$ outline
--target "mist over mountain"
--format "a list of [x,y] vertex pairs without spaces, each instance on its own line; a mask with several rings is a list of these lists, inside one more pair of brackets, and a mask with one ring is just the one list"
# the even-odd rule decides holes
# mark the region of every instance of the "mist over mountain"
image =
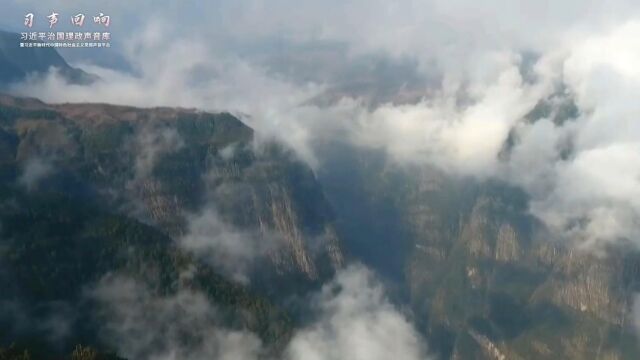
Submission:
[[51,48],[20,48],[20,34],[8,32],[0,30],[0,88],[5,88],[11,84],[26,80],[30,76],[35,77],[44,75],[52,71],[56,71],[63,79],[72,84],[88,84],[98,79],[95,76],[78,69],[72,67],[61,57],[55,49]]
[[319,176],[330,201],[338,211],[339,229],[344,232],[350,254],[376,269],[402,291],[401,296],[413,308],[415,321],[427,335],[432,350],[444,359],[491,358],[520,359],[570,358],[635,358],[638,352],[637,339],[633,329],[635,295],[638,290],[638,251],[628,247],[610,249],[605,257],[576,249],[554,238],[545,224],[528,213],[529,199],[526,193],[503,182],[452,178],[436,168],[398,166],[381,152],[356,151],[343,144],[334,144],[327,151],[328,163]]
[[[317,336],[339,357],[347,356],[358,343],[365,355],[372,352],[385,359],[387,355],[362,344],[363,339],[373,347],[384,328],[402,330],[384,351],[408,350],[407,359],[420,359],[426,346],[417,330],[390,303],[374,274],[359,265],[347,266],[333,212],[311,170],[280,144],[255,142],[253,131],[229,114],[211,114],[194,110],[165,108],[143,109],[100,104],[48,105],[35,99],[1,96],[0,105],[3,156],[0,171],[2,184],[1,229],[3,305],[0,315],[4,330],[0,334],[3,344],[15,344],[4,352],[17,355],[24,349],[37,358],[54,358],[79,351],[132,358],[153,358],[171,355],[190,358],[297,358],[316,351],[321,357],[328,349],[312,349]],[[342,328],[324,329],[335,321],[345,321],[345,325],[375,327],[376,332],[351,335]]]
[[113,20],[113,48],[92,52],[64,52],[69,64],[54,49],[19,49],[18,34],[0,32],[0,144],[0,359],[250,359],[281,360],[396,359],[632,359],[639,358],[640,300],[640,130],[638,116],[640,7],[632,0],[544,3],[529,1],[366,1],[361,0],[310,2],[213,1],[202,4],[117,0],[102,4],[71,1],[59,4],[12,0],[1,6],[8,18],[22,19],[24,12],[51,5],[64,16],[76,11],[109,13]]

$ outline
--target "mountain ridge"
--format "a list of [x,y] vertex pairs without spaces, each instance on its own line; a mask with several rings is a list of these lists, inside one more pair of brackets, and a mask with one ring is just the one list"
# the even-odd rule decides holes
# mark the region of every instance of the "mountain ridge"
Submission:
[[[444,359],[594,359],[598,358],[617,359],[635,358],[640,352],[636,342],[632,311],[640,283],[638,250],[612,247],[605,257],[577,249],[571,244],[557,240],[544,224],[528,212],[528,196],[522,190],[498,181],[454,178],[435,168],[397,165],[382,153],[352,148],[344,144],[332,144],[325,155],[329,160],[318,175],[330,201],[338,211],[339,226],[344,234],[345,246],[355,258],[359,258],[375,268],[385,263],[384,271],[393,283],[402,283],[404,303],[410,304],[416,324],[427,334],[432,350]],[[366,181],[347,181],[340,175],[343,168],[349,169],[349,173]],[[371,223],[373,228],[363,233],[351,223]],[[367,205],[360,209],[348,205],[355,198]],[[377,219],[380,213],[387,214],[385,227]]]
[[[0,148],[4,150],[0,159],[0,258],[10,265],[7,276],[0,276],[3,288],[18,291],[0,296],[0,301],[50,301],[73,304],[84,296],[78,289],[96,286],[109,272],[124,273],[149,287],[161,300],[187,286],[198,290],[221,309],[232,328],[254,332],[276,353],[286,343],[297,314],[282,307],[289,297],[317,288],[345,263],[340,241],[332,223],[332,214],[312,171],[278,143],[254,146],[254,131],[228,113],[213,114],[190,109],[155,108],[145,109],[113,105],[47,104],[36,99],[0,95]],[[65,347],[68,354],[77,343],[102,346],[92,324]],[[86,267],[66,274],[70,280],[84,274],[97,274],[68,282],[76,290],[64,292],[63,280],[55,275],[75,268],[76,263]],[[80,259],[93,248],[100,259],[88,263]],[[9,346],[16,338],[0,333],[0,345]],[[231,245],[221,242],[221,236],[229,236],[240,243]],[[272,246],[256,252],[250,247],[267,242]],[[240,284],[236,281],[239,273],[250,282]],[[201,243],[194,247],[184,239],[195,239]],[[219,227],[198,228],[202,223]],[[236,268],[237,264],[245,262],[247,268]],[[10,281],[20,273],[19,282]],[[27,270],[32,264],[38,271]],[[28,310],[42,307],[28,305]],[[237,255],[237,246],[244,246]]]
[[70,66],[58,52],[53,48],[26,48],[20,47],[20,34],[0,30],[0,88],[25,80],[30,76],[45,76],[51,69],[55,69],[65,80],[72,84],[86,85],[98,80],[97,76],[89,74],[82,70]]

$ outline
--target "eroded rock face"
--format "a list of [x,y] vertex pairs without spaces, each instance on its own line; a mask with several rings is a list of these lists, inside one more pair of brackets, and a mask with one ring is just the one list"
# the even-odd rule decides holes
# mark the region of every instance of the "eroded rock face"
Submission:
[[[408,295],[418,322],[422,321],[433,349],[446,359],[554,359],[637,358],[639,353],[630,311],[640,278],[637,250],[613,249],[606,254],[595,254],[556,240],[539,221],[527,213],[527,197],[521,192],[504,184],[451,178],[434,169],[401,167],[363,152],[350,163],[354,173],[363,172],[362,178],[369,179],[359,196],[371,202],[387,204],[397,222],[391,228],[403,229],[385,239],[404,239],[408,244],[404,259],[404,278]],[[323,178],[330,199],[340,199],[349,196],[328,177]],[[369,253],[347,244],[356,257]]]
[[[486,358],[530,358],[529,353],[541,358],[557,358],[559,353],[564,358],[589,358],[598,347],[606,348],[613,356],[626,357],[624,344],[633,339],[629,324],[625,324],[633,293],[622,280],[624,255],[619,253],[597,256],[586,251],[578,251],[544,237],[544,228],[523,212],[515,213],[509,207],[509,199],[496,194],[489,195],[481,191],[477,197],[471,199],[474,203],[469,212],[460,214],[458,232],[453,234],[448,248],[441,248],[440,253],[448,253],[437,267],[447,281],[426,280],[419,275],[425,271],[433,271],[433,265],[425,265],[431,257],[417,246],[409,266],[408,281],[411,285],[414,302],[423,304],[423,311],[433,319],[432,325],[445,324],[456,337],[454,348],[479,346]],[[476,332],[475,343],[460,341],[459,332],[470,328]],[[423,248],[435,248],[427,231],[424,237],[416,239]],[[599,339],[595,341],[581,341],[581,339]]]
[[[33,159],[47,165],[47,173],[33,181],[34,186],[53,187],[61,191],[83,189],[87,196],[100,197],[109,209],[135,217],[160,229],[177,241],[188,232],[190,217],[208,208],[215,208],[224,222],[238,229],[277,238],[280,245],[263,257],[272,267],[260,269],[261,275],[271,272],[275,276],[293,276],[313,282],[329,276],[344,263],[340,242],[333,225],[332,215],[312,171],[280,145],[269,143],[255,146],[253,131],[230,114],[209,114],[194,110],[164,108],[142,109],[99,104],[49,105],[36,100],[1,96],[0,101],[0,148],[5,149],[0,157],[0,164],[6,164],[2,176],[16,180]],[[71,186],[70,178],[82,186]]]
[[[468,212],[459,214],[459,231],[453,233],[448,246],[442,246],[440,241],[432,242],[429,231],[416,239],[418,243],[411,257],[407,280],[411,285],[414,302],[423,306],[424,313],[430,317],[432,327],[443,324],[455,335],[454,354],[458,347],[478,347],[483,358],[596,358],[593,354],[599,352],[611,358],[624,358],[637,353],[637,349],[630,350],[627,345],[635,340],[628,321],[633,295],[632,285],[623,279],[626,266],[633,262],[627,254],[615,251],[599,256],[584,250],[576,250],[563,243],[554,242],[541,224],[526,214],[526,208],[515,212],[509,198],[497,192],[493,193],[480,190]],[[427,265],[433,258],[432,253],[446,253],[439,262],[437,271],[448,280],[426,279],[420,273],[433,271],[434,265]],[[473,342],[460,341],[460,332],[471,328]],[[441,248],[427,253],[420,248]]]

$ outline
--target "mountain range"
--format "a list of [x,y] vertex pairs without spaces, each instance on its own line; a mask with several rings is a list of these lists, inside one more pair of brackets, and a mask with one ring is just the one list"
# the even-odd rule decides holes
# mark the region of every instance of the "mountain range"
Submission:
[[0,30],[0,86],[4,86],[24,80],[29,76],[42,76],[47,73],[52,69],[57,70],[62,77],[70,83],[79,84],[87,84],[97,80],[96,76],[87,73],[79,69],[70,66],[58,52],[52,48],[20,48],[21,35],[16,33],[8,32]]
[[[118,359],[121,339],[112,337],[113,318],[120,313],[104,305],[128,285],[139,290],[131,303],[123,300],[125,308],[141,302],[151,312],[177,302],[182,306],[202,301],[215,307],[215,315],[186,320],[195,325],[177,336],[184,343],[207,343],[201,328],[217,327],[256,334],[265,347],[264,358],[278,357],[309,314],[305,298],[325,284],[349,263],[361,262],[375,270],[386,283],[394,303],[405,309],[428,342],[434,356],[444,359],[634,359],[640,354],[634,329],[633,303],[640,284],[640,256],[633,248],[611,248],[605,256],[582,251],[554,240],[546,226],[528,212],[528,197],[522,190],[495,180],[456,179],[435,168],[399,166],[381,152],[338,142],[324,145],[319,151],[325,161],[314,171],[291,150],[275,141],[264,141],[232,114],[177,108],[140,108],[102,104],[47,104],[38,99],[0,95],[0,339],[0,359]],[[0,33],[0,83],[8,84],[57,69],[74,82],[91,76],[68,65],[54,49],[18,49],[15,34]],[[128,351],[141,357],[170,345],[140,339],[141,347]],[[180,312],[170,320],[180,322]]]

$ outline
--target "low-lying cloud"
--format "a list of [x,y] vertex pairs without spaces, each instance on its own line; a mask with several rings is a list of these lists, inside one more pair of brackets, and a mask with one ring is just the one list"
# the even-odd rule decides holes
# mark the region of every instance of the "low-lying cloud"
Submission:
[[388,359],[409,360],[427,359],[426,343],[410,322],[387,299],[383,288],[371,271],[361,265],[353,265],[338,273],[335,280],[325,285],[321,291],[313,297],[313,303],[319,316],[316,321],[295,334],[286,352],[289,359],[320,360],[337,360],[341,359],[368,360]]
[[39,157],[34,157],[27,160],[24,165],[21,173],[18,179],[18,183],[29,191],[33,190],[43,180],[53,173],[54,169],[51,162]]
[[103,321],[100,334],[104,341],[118,350],[119,355],[132,359],[154,360],[187,359],[220,359],[224,360],[241,359],[256,359],[261,350],[261,342],[255,335],[242,331],[234,331],[217,326],[220,322],[217,311],[202,293],[184,289],[173,295],[163,297],[155,294],[143,284],[137,282],[133,279],[114,275],[103,278],[90,295],[92,299],[97,300],[102,309],[100,316]]
[[135,146],[136,150],[135,167],[135,175],[136,179],[143,179],[149,176],[152,172],[155,166],[162,156],[180,150],[184,145],[184,141],[178,133],[176,129],[171,127],[161,128],[162,129],[148,128],[143,128],[139,130]]
[[[51,101],[100,101],[143,106],[161,105],[195,107],[211,111],[224,110],[236,113],[263,136],[281,139],[316,169],[323,164],[314,147],[325,140],[339,138],[366,147],[383,148],[399,163],[435,165],[453,175],[499,178],[525,189],[531,198],[531,212],[545,221],[556,234],[591,248],[622,240],[636,242],[639,237],[640,181],[638,102],[640,75],[635,65],[640,57],[637,35],[640,28],[640,8],[634,1],[540,3],[491,1],[480,5],[466,1],[403,1],[393,5],[380,1],[318,2],[302,6],[283,0],[266,5],[255,1],[217,2],[211,16],[221,21],[191,21],[195,10],[186,5],[163,10],[143,1],[139,6],[156,15],[131,27],[135,35],[118,47],[135,70],[134,74],[90,66],[85,68],[104,79],[88,87],[67,84],[55,74],[13,87],[14,92]],[[388,81],[391,76],[354,76],[351,88],[349,65],[371,56],[396,64],[409,64],[408,78],[420,77],[424,83]],[[558,97],[574,103],[577,115],[563,122],[541,113],[537,119],[526,118],[537,104]],[[399,95],[371,101],[367,91],[344,91],[339,89],[383,88],[388,83]],[[183,15],[186,29],[179,30],[174,22],[161,20]],[[126,13],[120,1],[113,5],[114,16]],[[167,42],[168,36],[185,33],[198,34]],[[327,75],[305,76],[316,67]],[[558,102],[549,101],[552,111],[557,113]],[[509,156],[501,156],[509,140]]]
[[188,223],[186,234],[179,241],[180,246],[194,254],[199,258],[207,262],[238,282],[248,283],[250,272],[258,260],[263,259],[270,253],[277,250],[282,245],[282,241],[278,241],[277,235],[270,236],[264,232],[238,229],[222,219],[216,209],[211,204],[198,213],[187,217]]
[[[91,298],[98,301],[102,323],[101,335],[103,340],[118,350],[118,354],[125,357],[145,360],[158,359],[270,359],[264,346],[257,336],[245,330],[231,330],[222,325],[219,310],[201,293],[195,290],[183,289],[170,296],[158,296],[144,285],[128,277],[111,275],[102,279],[90,293]],[[357,264],[340,271],[334,280],[312,297],[316,317],[310,324],[295,333],[281,356],[281,360],[337,360],[341,359],[370,360],[396,358],[402,360],[428,360],[425,341],[406,318],[387,299],[383,288],[371,271]]]

